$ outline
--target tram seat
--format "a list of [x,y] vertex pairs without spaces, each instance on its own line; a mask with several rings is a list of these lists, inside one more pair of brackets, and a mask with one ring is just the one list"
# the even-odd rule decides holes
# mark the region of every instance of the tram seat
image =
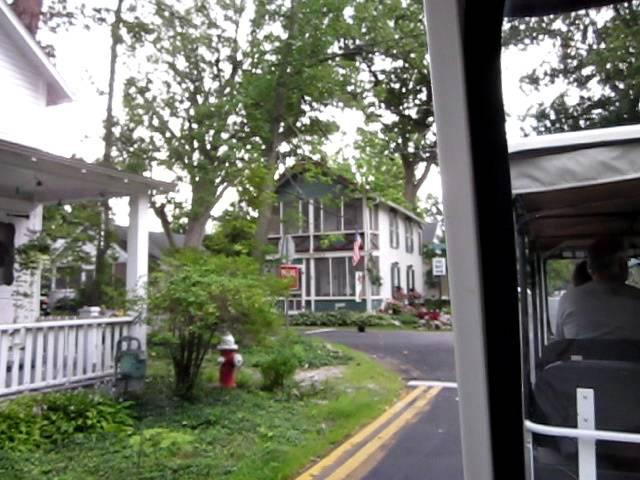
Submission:
[[634,340],[610,339],[569,339],[555,341],[550,343],[544,347],[540,358],[537,364],[538,369],[543,369],[552,363],[571,360],[575,358],[583,360],[607,360],[631,362],[636,362],[640,364],[640,341]]
[[[538,375],[534,389],[532,418],[533,422],[562,427],[577,428],[576,389],[581,388],[589,388],[594,390],[595,425],[597,429],[636,433],[640,433],[640,363],[624,361],[600,360],[568,360],[549,364]],[[596,449],[599,465],[618,471],[640,471],[640,444],[598,441]],[[574,458],[577,454],[577,441],[573,439],[547,437],[540,443],[552,448],[565,458]]]

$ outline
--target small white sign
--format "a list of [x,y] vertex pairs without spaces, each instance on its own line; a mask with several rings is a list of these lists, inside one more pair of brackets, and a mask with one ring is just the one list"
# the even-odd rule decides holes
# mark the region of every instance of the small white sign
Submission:
[[443,257],[434,257],[432,260],[432,271],[434,276],[444,276],[447,274],[446,270],[446,259]]
[[365,296],[365,277],[363,272],[356,271],[355,274],[355,301],[361,301]]

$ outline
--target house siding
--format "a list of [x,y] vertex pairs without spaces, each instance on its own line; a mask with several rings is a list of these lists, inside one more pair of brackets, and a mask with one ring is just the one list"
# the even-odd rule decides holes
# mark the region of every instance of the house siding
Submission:
[[405,234],[405,216],[400,212],[398,212],[399,244],[398,248],[391,248],[390,235],[390,231],[391,215],[394,210],[387,205],[380,205],[379,211],[380,245],[380,273],[383,279],[383,283],[381,289],[381,296],[387,299],[392,297],[391,265],[396,261],[400,268],[400,285],[406,294],[408,290],[406,274],[408,266],[412,266],[414,270],[415,282],[415,287],[418,292],[424,294],[424,273],[423,262],[421,252],[421,247],[418,243],[418,225],[414,222],[413,234],[414,244],[413,254],[406,251]]
[[[330,233],[340,233],[344,235],[344,242],[330,249],[320,248],[319,239],[328,233],[326,230],[320,233],[316,224],[305,233],[293,234],[297,246],[305,244],[305,249],[297,248],[297,256],[305,259],[304,305],[307,310],[322,311],[331,311],[341,308],[360,311],[366,310],[367,304],[364,299],[360,302],[354,300],[355,291],[350,288],[355,281],[355,273],[348,273],[347,290],[335,295],[334,290],[318,293],[315,288],[318,276],[317,265],[318,259],[342,257],[350,263],[354,234],[352,229],[336,230],[330,229]],[[375,296],[370,287],[371,309],[378,310],[384,301],[391,298],[391,264],[397,262],[400,268],[400,283],[404,291],[408,290],[406,275],[408,266],[413,267],[415,287],[418,292],[424,293],[424,272],[418,233],[423,227],[414,219],[410,219],[413,225],[413,253],[406,252],[405,221],[410,218],[402,212],[398,212],[398,230],[399,243],[398,248],[391,248],[390,236],[390,213],[394,208],[381,201],[378,205],[378,229],[371,232],[378,235],[377,247],[372,252],[373,257],[378,259],[380,274],[382,278],[382,286]],[[280,203],[295,200],[309,200],[315,203],[331,197],[335,199],[342,197],[341,185],[330,185],[319,182],[307,181],[298,176],[294,178],[295,185],[290,181],[282,183],[277,191]],[[358,229],[365,244],[368,251],[372,245],[367,245],[364,219],[368,217],[368,208],[362,208]],[[276,246],[280,235],[270,235],[271,241]],[[351,269],[363,271],[363,259],[356,269]],[[309,240],[311,235],[315,236],[314,247]],[[314,219],[313,208],[307,217]],[[330,273],[331,284],[335,286],[332,273]],[[282,205],[277,211],[283,212]]]
[[47,94],[46,83],[33,64],[28,61],[23,51],[19,48],[6,31],[0,28],[0,91],[0,138],[19,143],[31,145],[30,138],[36,137],[34,131],[40,134],[38,124],[40,116],[47,103]]

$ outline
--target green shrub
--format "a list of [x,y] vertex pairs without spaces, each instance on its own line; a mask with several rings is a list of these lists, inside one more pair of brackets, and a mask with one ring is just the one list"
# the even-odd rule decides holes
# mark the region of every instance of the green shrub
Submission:
[[404,313],[401,313],[401,314],[394,316],[394,319],[398,321],[404,326],[415,326],[419,323],[419,318],[417,316]]
[[129,412],[130,402],[118,402],[102,395],[85,392],[65,392],[24,396],[0,406],[0,449],[27,449],[50,445],[58,445],[77,434],[96,434],[102,432],[129,432],[133,423]]
[[261,363],[259,368],[263,379],[263,389],[270,391],[283,388],[287,382],[291,380],[298,366],[298,360],[292,353],[291,349],[281,344],[281,348],[277,348]]
[[451,307],[450,306],[450,301],[445,299],[425,299],[424,306],[429,310],[438,310],[450,312]]
[[300,326],[337,327],[339,326],[348,327],[356,327],[361,324],[368,326],[389,326],[393,325],[392,318],[388,315],[371,313],[355,312],[344,310],[340,310],[332,312],[303,312],[291,317],[291,325]]
[[273,330],[283,320],[275,308],[276,298],[283,295],[287,287],[286,283],[272,275],[265,275],[256,261],[248,257],[234,257],[214,256],[203,251],[192,249],[182,249],[164,257],[158,269],[151,277],[149,292],[149,308],[158,331],[154,340],[166,348],[172,360],[175,377],[175,395],[186,398],[191,397],[198,380],[202,364],[218,334],[227,330],[242,338],[258,338]]
[[295,332],[285,332],[278,337],[276,337],[247,349],[245,357],[247,366],[256,368],[260,370],[263,366],[269,362],[275,350],[280,349],[284,350],[289,355],[295,359],[296,363],[299,368],[317,368],[334,365],[342,365],[346,364],[351,360],[350,356],[326,343],[300,335]]
[[261,383],[260,375],[253,369],[244,367],[238,370],[237,379],[237,386],[242,389],[249,390],[256,390],[260,387]]

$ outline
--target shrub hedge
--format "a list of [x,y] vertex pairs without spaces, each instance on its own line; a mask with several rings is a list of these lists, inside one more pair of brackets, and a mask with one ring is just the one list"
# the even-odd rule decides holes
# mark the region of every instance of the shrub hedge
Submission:
[[381,314],[354,312],[347,310],[338,310],[331,312],[303,312],[291,317],[290,324],[296,326],[321,326],[334,327],[338,326],[353,327],[363,324],[367,326],[391,326],[395,325],[393,316]]
[[97,434],[103,432],[130,432],[134,421],[129,411],[131,402],[118,402],[103,395],[84,391],[77,392],[50,393],[24,396],[0,405],[0,449],[17,449],[21,450],[61,444],[77,434]]

